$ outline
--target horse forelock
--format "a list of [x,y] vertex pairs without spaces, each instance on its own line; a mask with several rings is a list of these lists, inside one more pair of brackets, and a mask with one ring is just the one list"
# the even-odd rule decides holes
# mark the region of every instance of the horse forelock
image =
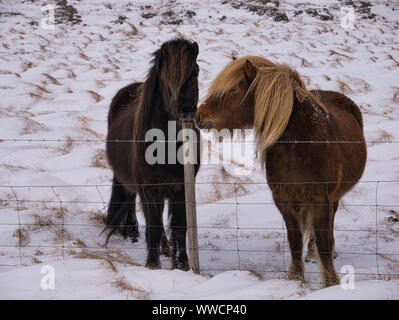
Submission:
[[182,39],[178,39],[167,42],[164,49],[161,53],[161,48],[157,53],[158,57],[157,61],[158,65],[157,68],[159,75],[168,85],[172,95],[172,99],[176,101],[178,97],[180,90],[184,83],[191,75],[196,65],[196,56],[192,49],[192,45],[189,41]]

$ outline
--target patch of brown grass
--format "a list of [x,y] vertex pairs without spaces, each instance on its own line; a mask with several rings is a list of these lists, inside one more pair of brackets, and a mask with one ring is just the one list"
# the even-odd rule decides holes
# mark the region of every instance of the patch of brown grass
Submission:
[[381,275],[375,274],[373,274],[373,278],[379,280],[383,280],[388,281],[394,279],[398,279],[399,277],[399,260],[396,259],[391,256],[380,253],[377,255],[386,261],[385,266],[386,270],[390,273],[388,274]]
[[249,268],[248,272],[257,278],[257,279],[262,281],[266,280],[266,278],[262,272],[258,270],[250,269]]
[[69,78],[76,79],[77,77],[77,76],[73,71],[72,69],[67,69],[67,70],[69,73],[67,77]]
[[297,58],[301,61],[301,66],[306,67],[311,67],[312,65],[309,61],[304,58],[299,56],[294,53],[291,53],[290,55]]
[[54,236],[54,241],[65,243],[63,242],[72,240],[72,235],[61,225],[57,225],[53,228],[49,230],[52,231],[55,237]]
[[21,78],[21,75],[17,73],[6,70],[0,70],[0,74],[13,74],[19,78]]
[[31,68],[35,67],[38,65],[34,63],[29,61],[25,61],[22,65],[22,69],[24,73],[25,72]]
[[96,80],[96,84],[98,88],[105,88],[106,86],[104,82],[100,80]]
[[389,115],[391,114],[386,111],[382,113],[380,113],[373,111],[371,105],[369,104],[362,104],[360,106],[362,113],[370,115],[379,116],[384,117],[390,120],[396,120],[391,116]]
[[104,223],[104,214],[100,211],[90,211],[89,214],[89,220],[97,223],[102,224]]
[[88,56],[81,52],[79,55],[81,58],[87,61],[90,61],[90,58]]
[[28,168],[23,166],[19,164],[17,165],[13,164],[9,164],[5,163],[4,164],[0,164],[0,166],[4,167],[11,171],[15,171],[23,169],[28,169]]
[[374,141],[379,142],[387,142],[392,141],[393,135],[388,132],[384,130],[380,129],[379,130],[380,134],[378,138]]
[[44,87],[37,84],[31,83],[29,84],[33,86],[39,91],[47,94],[53,93],[51,91]]
[[46,216],[35,213],[30,216],[33,218],[34,222],[31,226],[31,228],[34,232],[42,227],[50,227],[54,225],[55,223],[52,219],[51,217]]
[[43,73],[44,76],[53,84],[57,85],[61,85],[61,84],[57,79],[50,75],[46,73]]
[[13,237],[19,238],[18,239],[18,246],[24,247],[25,246],[29,244],[30,240],[29,234],[27,229],[23,228],[19,228],[13,233]]
[[71,152],[73,148],[73,141],[71,137],[69,136],[68,136],[63,146],[58,148],[59,151],[64,154],[67,154]]
[[39,250],[41,249],[36,249],[34,253],[37,257],[38,256],[44,255],[43,251]]
[[344,94],[348,94],[353,92],[352,88],[346,83],[343,81],[338,79],[337,81],[339,86],[339,91]]
[[25,116],[21,118],[24,122],[24,126],[21,131],[21,135],[28,134],[36,133],[40,131],[48,131],[48,129],[45,125],[34,120],[28,117]]
[[368,93],[371,89],[371,88],[370,84],[366,81],[362,79],[353,77],[346,76],[349,82],[355,86],[357,87],[356,90],[358,92],[364,93]]
[[85,248],[86,247],[86,243],[82,240],[78,238],[79,239],[76,239],[73,241],[75,245],[81,248]]
[[388,56],[388,58],[395,62],[396,66],[399,66],[399,62],[395,59],[393,57],[390,53]]
[[102,139],[103,137],[102,135],[93,130],[94,129],[89,128],[89,123],[90,119],[84,116],[80,116],[79,115],[78,120],[80,124],[79,129],[96,137],[97,138]]
[[35,257],[32,257],[32,261],[34,264],[38,264],[42,263],[42,261]]
[[50,203],[43,201],[40,205],[40,209],[42,210],[51,211],[54,217],[60,221],[64,219],[65,215],[68,211],[68,208],[64,207],[66,206],[61,206],[58,204]]
[[133,286],[128,282],[124,276],[121,276],[111,283],[116,288],[122,291],[126,291],[129,293],[133,294],[137,299],[141,300],[145,300],[149,299],[150,292],[147,291],[141,288]]
[[7,208],[11,207],[10,204],[11,203],[7,200],[5,199],[1,199],[3,200],[0,200],[0,208],[3,209],[3,208]]
[[139,30],[138,29],[134,24],[127,22],[127,23],[130,27],[132,31],[131,32],[132,35],[136,35],[139,34]]
[[392,101],[392,102],[397,103],[399,103],[399,88],[397,88],[393,96]]
[[45,97],[39,93],[31,92],[29,92],[29,96],[35,99],[36,100],[41,100],[50,99]]
[[96,153],[91,163],[91,167],[104,168],[108,168],[108,165],[106,157],[105,150],[103,149],[96,149]]
[[105,251],[101,252],[96,252],[86,249],[80,249],[79,251],[73,250],[69,250],[69,254],[75,258],[82,259],[89,259],[100,260],[104,262],[117,274],[118,270],[115,264],[116,263],[133,266],[141,266],[133,261],[130,256],[120,250],[116,249],[109,249]]
[[224,182],[237,182],[233,184],[232,183],[230,189],[232,189],[231,191],[233,192],[235,196],[240,196],[248,194],[248,190],[245,187],[243,183],[249,181],[249,179],[248,178],[236,177],[231,174],[226,170],[224,166],[222,166],[220,172],[221,170],[222,177]]
[[47,230],[54,234],[54,241],[63,242],[67,241],[72,240],[72,236],[61,222],[63,219],[65,214],[68,210],[66,208],[58,206],[48,206],[47,203],[43,203],[40,208],[40,211],[46,210],[50,210],[53,214],[50,216],[42,214],[44,213],[39,214],[35,213],[31,215],[34,221],[29,227],[30,230],[37,232],[43,230]]
[[330,51],[330,55],[336,55],[344,57],[348,59],[352,59],[352,58],[344,54],[336,52],[337,51],[331,50]]
[[88,90],[87,92],[94,98],[97,103],[102,100],[104,99],[104,97],[92,90]]

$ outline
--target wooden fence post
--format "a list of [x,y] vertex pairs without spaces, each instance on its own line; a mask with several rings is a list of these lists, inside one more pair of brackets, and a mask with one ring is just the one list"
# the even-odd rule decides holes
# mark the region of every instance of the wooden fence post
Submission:
[[[183,136],[185,140],[183,148],[184,158],[184,171],[185,193],[186,217],[187,222],[188,240],[189,260],[190,268],[196,273],[200,273],[199,261],[198,244],[197,219],[196,214],[195,184],[195,176],[194,163],[190,162],[190,154],[196,154],[196,159],[194,160],[198,162],[199,156],[197,153],[196,142],[200,139],[195,134],[195,141],[190,140],[190,134],[184,134],[183,130]],[[193,133],[193,121],[183,120],[182,123],[182,129]]]

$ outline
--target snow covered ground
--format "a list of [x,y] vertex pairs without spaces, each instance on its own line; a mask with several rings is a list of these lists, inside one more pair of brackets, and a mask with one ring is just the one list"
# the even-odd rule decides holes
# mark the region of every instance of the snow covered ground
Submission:
[[[96,0],[74,1],[0,1],[0,298],[69,299],[327,299],[340,298],[399,299],[399,84],[399,26],[397,1],[377,0],[368,5],[366,1],[228,1],[127,1]],[[368,146],[368,163],[361,181],[343,200],[336,216],[335,230],[337,257],[334,263],[338,272],[345,265],[353,266],[356,273],[355,290],[344,290],[339,286],[322,290],[317,264],[306,263],[306,284],[287,280],[286,272],[290,258],[283,221],[273,203],[263,173],[258,168],[247,175],[236,175],[236,165],[203,165],[197,179],[197,192],[201,275],[170,269],[170,260],[162,258],[163,270],[147,270],[144,266],[146,252],[144,238],[134,245],[117,235],[112,237],[107,250],[104,245],[102,217],[110,194],[111,170],[107,167],[104,151],[107,112],[111,99],[118,89],[131,82],[144,80],[151,55],[164,41],[181,35],[198,42],[200,49],[198,61],[200,68],[200,101],[204,96],[211,81],[232,58],[249,54],[265,56],[273,61],[288,64],[297,69],[309,87],[336,90],[345,93],[361,107]],[[46,3],[55,6],[55,29],[40,28],[41,6]],[[55,271],[55,290],[40,290],[42,265],[52,265]],[[348,4],[355,7],[355,29],[343,29],[341,7]],[[142,214],[138,212],[139,221],[144,225]]]

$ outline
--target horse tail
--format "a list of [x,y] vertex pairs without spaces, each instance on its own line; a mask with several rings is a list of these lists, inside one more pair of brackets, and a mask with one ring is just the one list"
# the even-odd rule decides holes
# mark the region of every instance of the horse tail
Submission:
[[105,220],[106,227],[104,228],[103,233],[107,228],[111,229],[106,239],[106,245],[111,236],[115,231],[119,230],[121,234],[125,237],[132,237],[133,242],[138,236],[138,225],[136,216],[135,211],[135,207],[136,193],[131,193],[125,190],[123,186],[120,184],[116,178],[114,178],[110,202],[108,209],[107,216]]
[[314,235],[314,229],[312,217],[311,212],[306,207],[302,207],[299,212],[299,224],[303,239],[303,244],[306,245]]

